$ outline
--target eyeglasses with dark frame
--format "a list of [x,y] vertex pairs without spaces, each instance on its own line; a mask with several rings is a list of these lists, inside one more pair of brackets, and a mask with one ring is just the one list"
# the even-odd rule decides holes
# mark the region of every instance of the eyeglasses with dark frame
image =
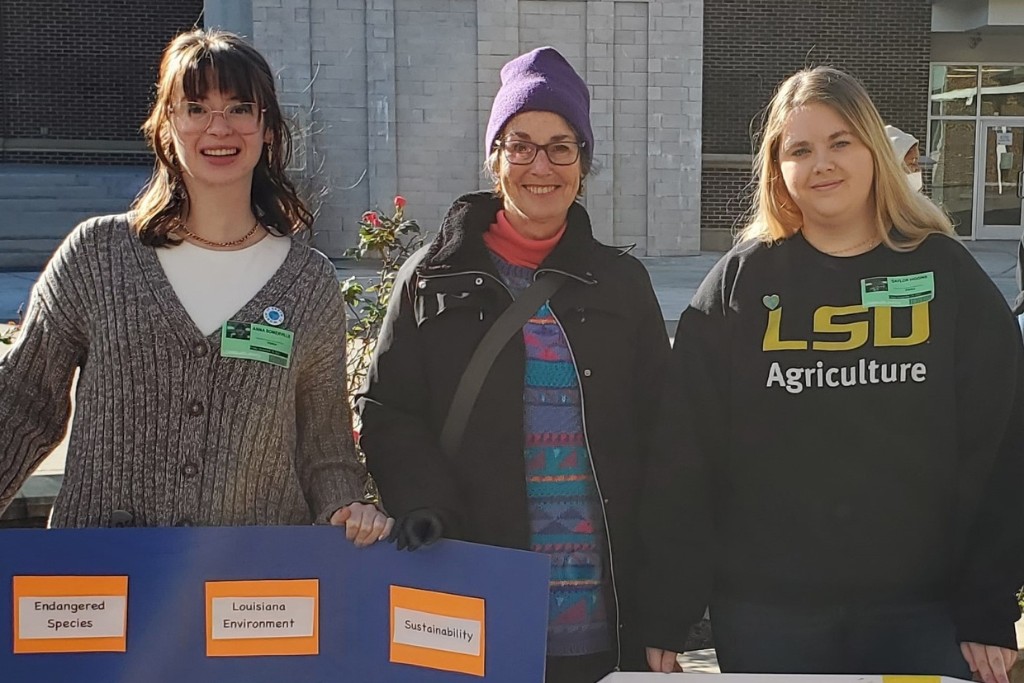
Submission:
[[547,158],[552,165],[567,166],[574,164],[579,158],[581,150],[586,144],[582,141],[578,142],[569,140],[552,142],[542,145],[528,141],[515,138],[496,140],[495,145],[502,150],[507,162],[514,165],[530,165],[535,159],[539,150],[543,150]]
[[212,123],[213,115],[218,114],[222,115],[229,126],[239,134],[251,134],[259,131],[262,117],[266,110],[254,102],[243,102],[230,105],[221,110],[214,110],[202,102],[183,101],[175,105],[171,105],[170,110],[175,122],[175,126],[180,133],[192,133],[205,132]]

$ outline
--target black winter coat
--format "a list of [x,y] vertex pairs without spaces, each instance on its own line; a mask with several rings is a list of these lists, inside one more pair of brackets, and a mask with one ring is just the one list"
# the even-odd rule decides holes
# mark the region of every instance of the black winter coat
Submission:
[[[528,550],[530,540],[523,438],[524,345],[521,335],[512,339],[497,357],[477,400],[457,454],[447,455],[440,450],[439,435],[459,379],[482,336],[512,300],[497,273],[482,238],[500,209],[502,200],[490,193],[472,193],[456,200],[432,244],[412,257],[399,273],[365,388],[357,398],[362,421],[361,445],[388,512],[396,517],[423,507],[443,512],[447,538]],[[660,309],[645,267],[623,250],[602,245],[594,239],[586,209],[575,203],[569,210],[566,233],[536,273],[558,271],[570,277],[550,302],[569,342],[581,383],[586,437],[604,507],[618,611],[621,668],[643,670],[643,645],[629,631],[638,626],[635,583],[640,557],[637,511],[670,347]]]

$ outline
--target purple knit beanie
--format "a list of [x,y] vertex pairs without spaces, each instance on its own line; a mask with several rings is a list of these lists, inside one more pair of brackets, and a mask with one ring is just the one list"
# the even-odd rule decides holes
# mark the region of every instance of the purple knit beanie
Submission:
[[504,65],[500,72],[502,84],[493,102],[486,134],[485,159],[493,149],[495,140],[510,119],[523,111],[548,111],[561,115],[580,137],[585,144],[582,152],[588,159],[593,157],[594,139],[590,119],[590,98],[587,85],[563,56],[552,47],[541,47],[515,58]]

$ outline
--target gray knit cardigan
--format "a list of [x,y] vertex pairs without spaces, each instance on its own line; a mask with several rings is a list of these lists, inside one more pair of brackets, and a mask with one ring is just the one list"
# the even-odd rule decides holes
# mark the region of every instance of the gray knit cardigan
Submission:
[[92,219],[78,226],[57,251],[33,291],[23,331],[14,348],[0,363],[0,513],[9,505],[21,485],[63,436],[69,420],[70,390],[75,370],[80,368],[65,476],[50,519],[53,527],[94,527],[125,521],[136,526],[284,524],[324,523],[337,508],[363,497],[366,473],[355,454],[345,376],[345,309],[333,266],[319,253],[294,239],[283,264],[260,292],[231,319],[261,323],[264,309],[274,305],[285,313],[283,328],[295,333],[291,368],[220,356],[220,331],[203,337],[177,298],[152,248],[143,245],[132,231],[126,214]]

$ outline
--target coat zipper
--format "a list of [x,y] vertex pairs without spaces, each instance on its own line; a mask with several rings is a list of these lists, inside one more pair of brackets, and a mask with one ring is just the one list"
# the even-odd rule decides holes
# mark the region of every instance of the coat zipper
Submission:
[[587,429],[584,389],[576,359],[569,337],[559,318],[549,303],[549,309],[565,337],[567,346],[569,350],[580,391],[580,399],[582,423],[584,440],[588,453],[588,457],[602,511],[602,515],[608,548],[608,558],[615,610],[616,652],[616,662],[614,671],[619,671],[621,664],[621,642],[620,621],[621,617],[619,599],[616,585],[614,564],[611,538],[605,502],[594,462]]
[[419,275],[421,280],[427,280],[469,275],[484,276],[498,283],[509,295],[512,300],[515,298],[508,286],[499,278],[489,273],[482,271],[462,271],[454,273],[450,273],[439,275]]
[[[548,301],[549,308],[561,331],[566,340],[580,392],[581,415],[584,440],[602,512],[602,519],[607,543],[609,568],[615,609],[616,659],[614,671],[619,671],[621,667],[621,656],[620,605],[616,582],[611,537],[604,497],[592,455],[587,427],[584,390],[575,355],[568,335],[561,321]],[[422,280],[467,275],[485,276],[497,282],[509,295],[513,302],[515,298],[508,286],[500,279],[489,273],[481,271],[462,271],[441,275],[421,275]],[[546,268],[534,272],[533,280],[542,272],[557,273],[589,285],[596,284],[596,280],[589,280],[561,270]]]

